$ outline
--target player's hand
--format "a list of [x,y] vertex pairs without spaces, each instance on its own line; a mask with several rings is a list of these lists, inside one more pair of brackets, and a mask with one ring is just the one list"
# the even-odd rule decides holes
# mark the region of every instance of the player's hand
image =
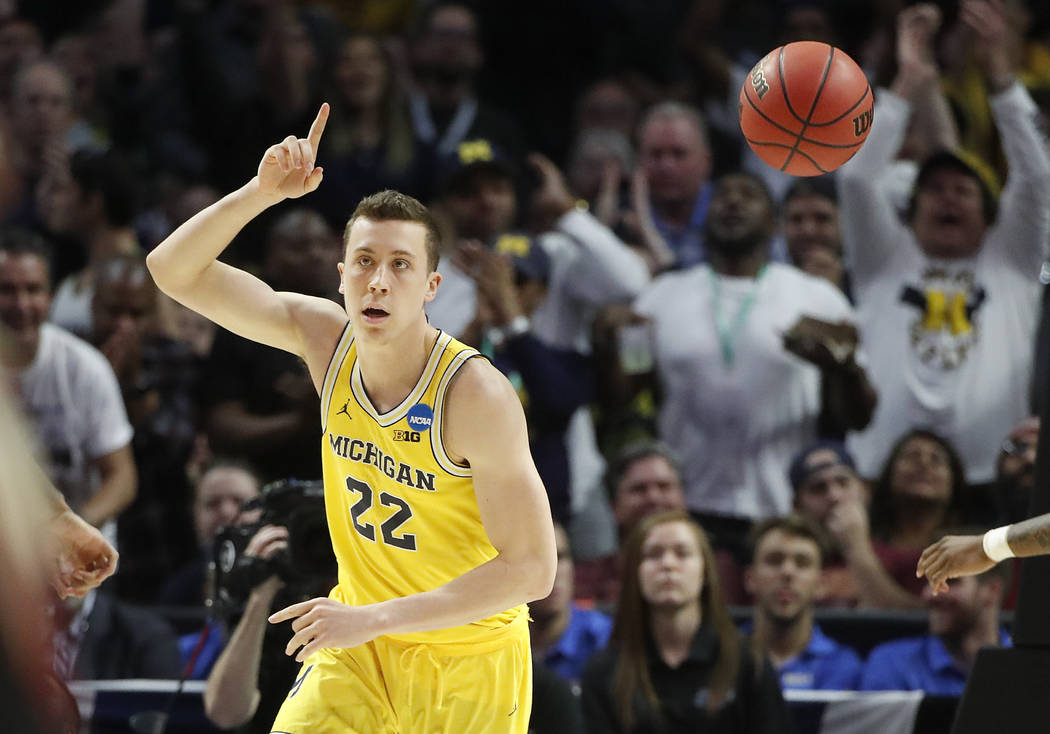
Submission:
[[100,584],[116,570],[118,553],[99,531],[69,509],[64,509],[50,521],[51,541],[54,545],[54,561],[52,565],[50,583],[60,597],[82,596]]
[[298,198],[317,189],[323,177],[323,169],[315,166],[315,158],[329,114],[329,104],[322,104],[306,138],[287,137],[284,141],[269,148],[264,155],[259,166],[257,176],[259,191],[268,194],[277,194],[285,198]]
[[916,577],[926,577],[934,594],[948,592],[948,579],[981,574],[996,564],[983,551],[983,537],[979,535],[972,536],[945,536],[924,550],[917,565]]
[[372,626],[374,621],[366,607],[354,607],[328,598],[322,597],[295,604],[272,614],[268,619],[270,623],[279,623],[291,619],[295,634],[286,646],[286,655],[295,655],[296,661],[301,662],[320,649],[331,648],[354,648],[373,639],[379,634]]

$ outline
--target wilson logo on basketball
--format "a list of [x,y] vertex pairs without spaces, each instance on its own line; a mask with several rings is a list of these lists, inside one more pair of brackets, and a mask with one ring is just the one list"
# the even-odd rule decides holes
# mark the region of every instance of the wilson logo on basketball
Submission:
[[856,137],[860,137],[866,134],[871,124],[873,117],[873,110],[869,109],[858,116],[851,119],[854,126],[854,133]]
[[756,94],[760,101],[769,90],[769,85],[760,66],[756,66],[753,70],[751,76],[751,81]]

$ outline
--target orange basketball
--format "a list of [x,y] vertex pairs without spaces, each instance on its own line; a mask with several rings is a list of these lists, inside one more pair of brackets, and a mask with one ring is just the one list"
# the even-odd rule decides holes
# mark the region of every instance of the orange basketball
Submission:
[[753,67],[740,92],[740,123],[745,139],[756,154],[772,167],[796,176],[813,176],[833,171],[852,157],[866,140],[873,119],[873,94],[863,71],[846,53],[826,43],[804,41],[791,43],[773,50]]

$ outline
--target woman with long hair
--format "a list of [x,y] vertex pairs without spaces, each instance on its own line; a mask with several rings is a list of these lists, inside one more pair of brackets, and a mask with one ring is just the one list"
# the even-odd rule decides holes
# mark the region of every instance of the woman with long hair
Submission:
[[619,604],[610,646],[592,659],[583,677],[583,706],[589,734],[665,733],[686,732],[780,733],[791,730],[791,720],[780,691],[778,680],[768,661],[740,637],[723,600],[711,547],[705,533],[686,511],[677,510],[651,515],[641,520],[626,542]]
[[962,462],[952,445],[944,437],[925,429],[913,429],[902,436],[893,447],[873,491],[871,506],[871,523],[873,539],[900,551],[920,551],[936,539],[939,531],[962,522],[961,506],[966,490],[966,482]]
[[952,445],[944,438],[929,430],[919,428],[905,433],[895,444],[873,489],[870,510],[871,545],[885,570],[901,587],[916,596],[916,605],[922,592],[923,581],[915,578],[915,569],[922,550],[938,539],[942,531],[963,522],[961,507],[967,488],[962,462]]
[[323,152],[325,186],[319,188],[313,203],[333,226],[342,228],[353,203],[377,191],[392,188],[418,197],[426,195],[428,162],[415,140],[403,96],[398,86],[392,61],[378,37],[363,33],[353,33],[342,42],[327,82],[332,109],[327,128]]

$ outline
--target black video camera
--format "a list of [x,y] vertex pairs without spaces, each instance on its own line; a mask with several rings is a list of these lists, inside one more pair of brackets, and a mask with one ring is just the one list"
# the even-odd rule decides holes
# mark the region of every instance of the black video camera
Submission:
[[[316,595],[327,591],[317,591],[324,584],[333,584],[337,576],[337,566],[328,530],[325,512],[323,481],[276,480],[264,486],[259,497],[245,503],[242,511],[261,509],[261,515],[255,523],[223,527],[217,534],[212,547],[210,607],[216,616],[227,616],[240,608],[254,588],[276,573],[291,594]],[[288,531],[288,548],[266,559],[245,555],[245,549],[259,530],[266,525],[284,526]]]

